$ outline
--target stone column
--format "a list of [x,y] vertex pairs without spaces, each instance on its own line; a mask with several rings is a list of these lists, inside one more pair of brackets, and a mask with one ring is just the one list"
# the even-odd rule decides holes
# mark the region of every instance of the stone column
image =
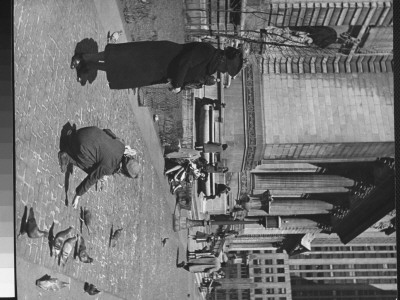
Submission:
[[254,188],[253,193],[260,190],[270,190],[272,196],[286,196],[310,193],[337,193],[346,192],[355,185],[355,181],[341,176],[335,175],[313,174],[305,174],[295,173],[283,174],[277,173],[273,174],[259,173],[254,173]]
[[276,215],[283,216],[311,214],[325,214],[329,213],[334,209],[334,205],[327,202],[321,200],[301,199],[276,198],[269,204],[269,215]]
[[255,174],[255,189],[263,189],[290,189],[302,187],[304,188],[311,187],[309,188],[324,187],[352,187],[355,182],[354,180],[339,176],[335,175],[313,174],[303,174],[292,173],[288,174]]

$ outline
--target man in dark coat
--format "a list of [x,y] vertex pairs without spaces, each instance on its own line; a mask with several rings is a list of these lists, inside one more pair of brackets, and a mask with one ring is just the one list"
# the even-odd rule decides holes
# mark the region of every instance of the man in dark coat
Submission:
[[74,208],[77,208],[79,198],[88,191],[90,187],[106,176],[117,174],[122,174],[131,178],[137,178],[139,171],[140,165],[133,157],[136,151],[127,146],[108,129],[102,130],[95,126],[82,128],[78,130],[70,130],[67,135],[65,146],[58,154],[61,171],[65,172],[69,164],[75,165],[88,174],[76,189],[76,193],[72,204]]
[[108,44],[105,48],[104,52],[93,54],[86,54],[78,53],[73,56],[71,63],[71,67],[80,70],[91,68],[106,71],[108,83],[111,89],[125,89],[134,88],[156,84],[168,83],[171,90],[177,93],[184,87],[184,83],[197,82],[218,71],[234,76],[241,70],[243,63],[243,56],[241,51],[232,47],[228,47],[224,50],[216,49],[212,45],[207,43],[195,42],[184,44],[179,44],[168,41],[146,41],[142,42],[134,42],[118,44]]

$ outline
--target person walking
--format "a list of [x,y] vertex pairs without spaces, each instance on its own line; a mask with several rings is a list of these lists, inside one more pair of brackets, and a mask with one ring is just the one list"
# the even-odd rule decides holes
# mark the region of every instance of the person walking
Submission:
[[157,84],[168,83],[169,89],[176,93],[180,92],[185,83],[198,82],[204,79],[207,75],[211,75],[218,71],[224,73],[234,76],[239,73],[243,65],[243,55],[241,50],[232,47],[228,47],[223,50],[214,48],[210,43],[194,42],[183,44],[179,44],[169,41],[142,41],[117,44],[107,44],[103,52],[95,53],[76,53],[71,60],[71,69],[77,69],[78,73],[87,72],[92,69],[105,71],[110,89],[130,89]]
[[222,266],[220,260],[216,257],[212,255],[206,255],[199,258],[191,259],[189,259],[187,263],[183,262],[179,263],[177,267],[179,268],[183,268],[188,271],[192,273],[196,273],[205,272],[211,274],[209,273],[215,272],[220,270]]
[[135,159],[136,151],[123,143],[111,130],[107,129],[102,130],[97,127],[94,126],[90,127],[85,127],[78,130],[69,130],[63,148],[59,151],[58,156],[61,171],[65,173],[69,164],[75,165],[88,174],[84,180],[78,185],[72,204],[73,208],[77,208],[80,197],[86,193],[97,181],[102,179],[106,176],[117,174],[121,174],[129,178],[137,178],[140,170],[140,166],[137,160]]

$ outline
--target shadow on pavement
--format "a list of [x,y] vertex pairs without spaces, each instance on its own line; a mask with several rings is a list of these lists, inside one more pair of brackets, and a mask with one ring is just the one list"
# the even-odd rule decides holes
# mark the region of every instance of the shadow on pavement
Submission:
[[[91,38],[86,38],[81,41],[77,43],[74,54],[94,53],[98,53],[98,45],[96,41],[95,41]],[[93,83],[97,76],[97,70],[92,69],[88,69],[84,67],[79,68],[79,66],[76,70],[77,74],[77,78],[81,78],[80,84],[83,86],[86,85],[86,82]]]
[[52,247],[54,239],[54,227],[55,225],[54,220],[50,228],[48,237],[48,241],[50,252],[50,257],[54,256],[53,255],[53,247]]
[[22,234],[23,236],[26,232],[27,222],[26,223],[27,215],[27,206],[25,206],[23,215],[21,221],[20,227],[20,231],[17,237],[18,239]]
[[179,264],[179,248],[177,248],[176,261],[176,266],[180,265]]

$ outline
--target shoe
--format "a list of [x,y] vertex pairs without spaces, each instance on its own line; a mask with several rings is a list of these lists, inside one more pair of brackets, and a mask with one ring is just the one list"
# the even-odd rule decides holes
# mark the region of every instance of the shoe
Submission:
[[183,260],[181,263],[177,264],[177,268],[183,268],[185,266],[185,262]]
[[74,55],[71,60],[71,66],[70,64],[71,69],[75,69],[78,68],[83,58],[82,59],[82,54],[78,53]]

